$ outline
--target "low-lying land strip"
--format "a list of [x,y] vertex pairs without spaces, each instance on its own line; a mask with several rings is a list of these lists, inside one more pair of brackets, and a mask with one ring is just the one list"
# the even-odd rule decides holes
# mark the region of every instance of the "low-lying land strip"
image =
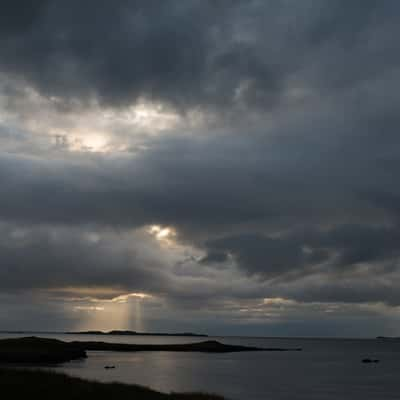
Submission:
[[264,348],[235,345],[229,345],[211,340],[196,343],[182,344],[134,344],[86,341],[65,342],[60,340],[34,337],[25,337],[0,340],[0,363],[20,363],[49,364],[60,363],[76,359],[88,357],[86,351],[115,351],[128,352],[151,351],[190,352],[219,353],[252,351],[297,351],[302,349],[292,348]]

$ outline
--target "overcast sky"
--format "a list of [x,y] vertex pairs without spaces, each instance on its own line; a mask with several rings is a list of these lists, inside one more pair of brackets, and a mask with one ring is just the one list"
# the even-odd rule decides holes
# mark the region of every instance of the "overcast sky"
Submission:
[[213,334],[343,336],[400,335],[400,136],[400,3],[396,0],[205,0],[127,1],[2,0],[0,26],[0,329],[58,330],[109,329],[131,329],[143,331],[193,331]]

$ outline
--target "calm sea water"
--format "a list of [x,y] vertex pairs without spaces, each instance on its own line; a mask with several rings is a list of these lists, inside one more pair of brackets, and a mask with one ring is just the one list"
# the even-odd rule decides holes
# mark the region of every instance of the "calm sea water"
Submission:
[[[115,381],[140,384],[165,392],[176,391],[205,391],[223,395],[232,400],[372,400],[400,399],[400,342],[375,340],[339,339],[294,339],[213,337],[213,339],[229,344],[236,344],[272,347],[303,347],[303,352],[248,352],[228,354],[217,354],[154,352],[123,353],[109,352],[89,352],[89,357],[85,360],[71,362],[53,369],[75,376],[106,382]],[[123,336],[68,335],[39,335],[68,341],[77,340],[94,340],[133,343],[180,343],[206,340],[202,338],[178,337]],[[380,364],[362,364],[361,359],[366,357],[379,358]],[[116,365],[115,369],[105,370],[104,365]],[[18,335],[0,335],[0,337],[9,337]]]

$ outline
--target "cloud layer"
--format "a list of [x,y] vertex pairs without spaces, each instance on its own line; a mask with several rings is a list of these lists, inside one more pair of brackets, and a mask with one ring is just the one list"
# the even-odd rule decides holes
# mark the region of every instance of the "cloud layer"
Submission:
[[[110,328],[177,330],[190,328],[222,333],[362,335],[378,321],[385,334],[395,334],[400,303],[399,242],[400,235],[397,176],[400,159],[399,147],[400,61],[397,42],[399,6],[396,1],[278,1],[165,1],[67,2],[59,0],[33,3],[6,2],[0,20],[0,254],[1,328],[41,328],[35,321],[54,320],[54,329],[104,328],[112,315],[119,315]],[[361,329],[347,330],[347,320],[359,322]]]

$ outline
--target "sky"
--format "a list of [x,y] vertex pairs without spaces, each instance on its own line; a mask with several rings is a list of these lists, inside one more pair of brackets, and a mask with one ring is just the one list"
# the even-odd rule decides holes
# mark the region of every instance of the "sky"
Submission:
[[400,163],[400,3],[395,0],[178,0],[152,1],[3,0],[0,16],[0,330],[45,330],[130,329],[140,331],[190,331],[221,335],[352,336],[400,335],[400,190],[398,182]]

